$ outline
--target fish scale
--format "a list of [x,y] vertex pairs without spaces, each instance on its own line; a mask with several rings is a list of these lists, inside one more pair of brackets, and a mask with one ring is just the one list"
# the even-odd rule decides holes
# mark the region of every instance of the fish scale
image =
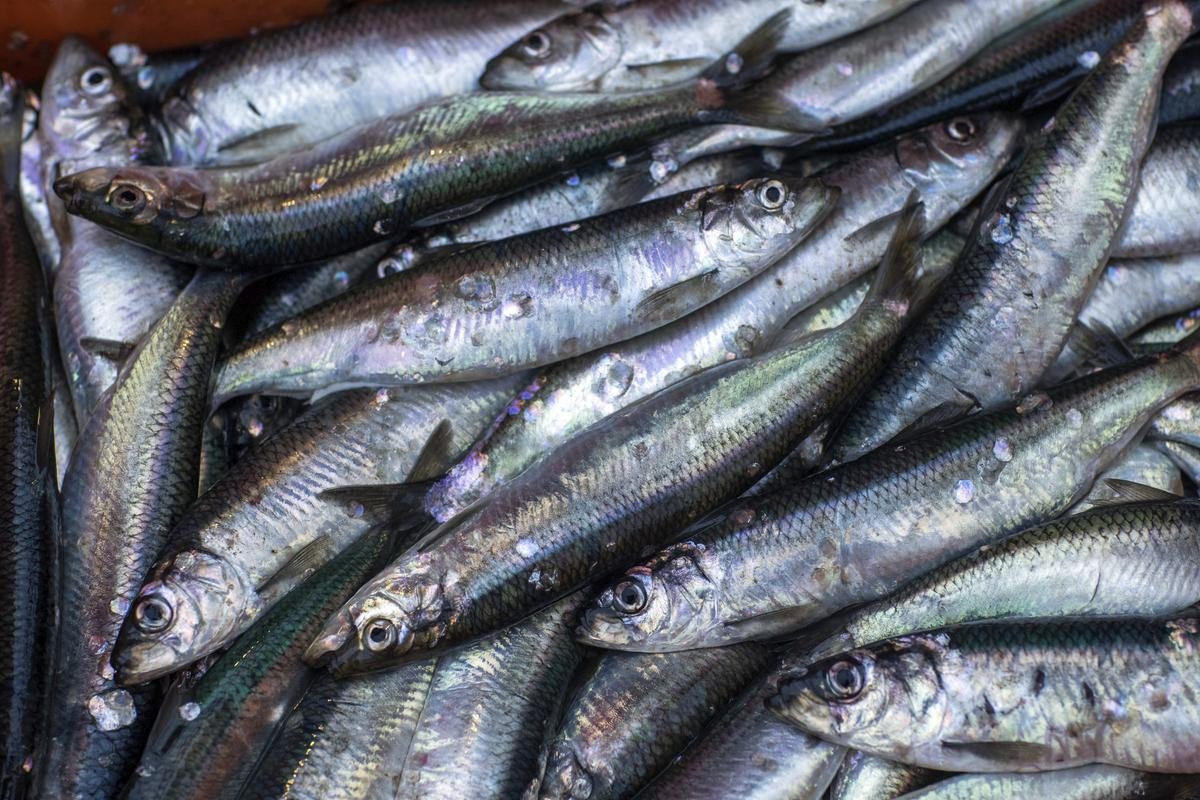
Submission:
[[1162,74],[1170,57],[1195,26],[1189,5],[1174,1],[1143,6],[1146,14],[1102,60],[1034,141],[1010,181],[994,191],[994,207],[958,267],[923,318],[903,344],[882,377],[850,415],[830,452],[835,461],[848,461],[929,420],[949,420],[975,409],[995,410],[1033,391],[1060,351],[1074,319],[1106,263],[1137,186],[1140,165],[1152,138]]
[[1126,449],[1160,408],[1198,385],[1197,348],[1195,343],[1182,352],[1090,376],[1049,393],[1029,398],[1021,409],[974,416],[955,426],[876,451],[856,461],[758,495],[737,500],[682,533],[682,542],[628,570],[615,584],[637,582],[648,601],[626,614],[613,605],[614,590],[605,590],[587,612],[579,634],[584,642],[630,650],[673,650],[788,634],[846,607],[883,597],[938,565],[1023,528],[1059,516],[1087,491],[1097,474]]
[[1200,123],[1182,123],[1161,128],[1142,166],[1141,178],[1128,219],[1119,236],[1113,251],[1114,257],[1143,257],[1190,253],[1200,249],[1200,226],[1196,222],[1200,207],[1200,145]]

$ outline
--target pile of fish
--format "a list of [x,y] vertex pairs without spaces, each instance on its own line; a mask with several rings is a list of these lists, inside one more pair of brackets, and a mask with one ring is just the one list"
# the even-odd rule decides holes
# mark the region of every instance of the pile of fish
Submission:
[[1197,797],[1200,785],[1200,189],[1200,0],[635,0],[587,5],[560,0],[445,0],[357,5],[299,25],[196,50],[147,54],[131,43],[102,55],[74,37],[63,41],[40,89],[0,83],[0,596],[0,799],[743,798],[747,800]]

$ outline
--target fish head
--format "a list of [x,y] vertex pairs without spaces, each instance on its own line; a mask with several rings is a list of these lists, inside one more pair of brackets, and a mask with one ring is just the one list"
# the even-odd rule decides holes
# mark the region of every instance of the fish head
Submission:
[[[1023,123],[1017,115],[999,112],[963,115],[935,123],[900,137],[895,144],[895,156],[907,180],[925,198],[945,197],[957,208],[975,196],[1015,155],[1022,141]],[[928,213],[932,218],[936,213],[929,209]]]
[[932,637],[916,636],[896,639],[865,649],[851,650],[811,664],[785,662],[771,679],[772,692],[767,699],[768,708],[804,730],[831,742],[851,745],[859,749],[887,752],[902,742],[914,747],[936,739],[948,709],[935,652],[941,647]]
[[490,90],[585,90],[594,88],[603,77],[619,64],[624,48],[620,33],[599,12],[581,11],[562,16],[526,34],[490,61],[480,79],[480,86]]
[[837,201],[839,190],[815,179],[780,176],[751,179],[739,184],[713,186],[694,192],[686,202],[699,210],[702,232],[708,252],[719,266],[727,270],[735,270],[749,266],[760,268],[772,263],[792,249],[823,219]]
[[445,578],[420,567],[413,570],[404,558],[359,590],[326,625],[307,649],[304,658],[310,665],[327,667],[338,676],[374,671],[420,659],[441,642],[448,626],[449,602],[443,588]]
[[79,38],[68,36],[60,45],[43,84],[39,128],[40,134],[49,141],[44,150],[70,170],[70,161],[86,158],[92,166],[109,153],[121,158],[122,162],[140,159],[151,147],[142,115],[131,99],[128,89],[111,63]]
[[184,168],[131,167],[99,167],[58,178],[53,185],[54,191],[63,201],[68,211],[149,246],[153,246],[178,233],[184,224],[202,215],[205,195],[200,177],[196,171]]
[[582,616],[576,631],[576,638],[585,643],[607,648],[644,652],[665,652],[708,646],[718,643],[723,626],[716,620],[715,585],[719,567],[702,546],[689,542],[681,542],[668,548],[645,563],[632,568],[600,593]]
[[135,685],[170,673],[222,647],[237,635],[254,612],[248,580],[231,563],[212,553],[196,550],[186,550],[157,564],[135,599],[119,633],[112,659],[120,684]]
[[594,781],[591,774],[569,742],[555,742],[548,756],[545,770],[540,784],[538,796],[540,800],[587,800],[592,796]]

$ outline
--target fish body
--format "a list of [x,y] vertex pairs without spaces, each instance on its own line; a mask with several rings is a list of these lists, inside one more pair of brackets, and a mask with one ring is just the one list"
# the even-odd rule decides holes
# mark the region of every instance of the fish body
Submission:
[[1200,195],[1192,178],[1200,171],[1200,123],[1187,123],[1162,127],[1146,157],[1133,203],[1113,250],[1114,257],[1143,257],[1191,253],[1200,248],[1200,226],[1195,222],[1200,210]]
[[145,339],[87,422],[71,455],[62,495],[61,617],[56,633],[57,642],[45,752],[37,761],[42,796],[72,798],[112,797],[134,767],[154,711],[155,688],[122,689],[115,683],[111,655],[124,615],[170,531],[196,495],[202,427],[208,406],[209,380],[225,316],[241,288],[241,281],[223,273],[199,273]]
[[217,401],[254,391],[303,396],[332,386],[389,385],[486,379],[545,364],[652,330],[718,298],[766,269],[807,235],[835,204],[838,193],[813,180],[762,178],[677,195],[567,225],[467,248],[364,285],[247,340],[221,363],[216,380]]
[[777,489],[733,502],[681,534],[682,541],[633,567],[611,585],[638,582],[647,601],[631,612],[614,604],[611,589],[602,591],[580,627],[581,640],[595,645],[636,650],[686,649],[786,634],[826,618],[838,610],[889,595],[939,565],[1010,534],[1060,515],[1087,492],[1096,476],[1130,446],[1161,407],[1191,390],[1198,378],[1195,348],[1161,359],[1153,358],[1075,381],[1048,394],[1030,397],[1019,409],[974,416],[956,425],[889,447]]
[[1166,125],[1186,120],[1194,120],[1200,117],[1200,47],[1184,46],[1173,60],[1164,77],[1159,113],[1160,124]]
[[809,732],[874,754],[937,769],[973,772],[1043,771],[1099,763],[1153,772],[1191,773],[1200,770],[1200,747],[1195,740],[1200,714],[1195,698],[1200,674],[1200,624],[1193,616],[1176,619],[1093,621],[968,626],[948,631],[894,639],[805,666],[788,665],[773,677],[778,693],[767,701],[770,708]]
[[847,420],[830,453],[834,460],[845,462],[887,442],[905,430],[959,417],[974,409],[998,409],[1033,391],[1056,357],[1110,253],[1137,186],[1140,165],[1153,134],[1161,75],[1170,57],[1194,27],[1189,6],[1176,2],[1144,5],[1145,15],[1103,59],[1033,142],[1009,182],[993,191],[994,211],[989,211],[966,257],[904,343],[881,378]]
[[1123,455],[1098,477],[1089,493],[1068,511],[1069,514],[1078,514],[1093,508],[1109,504],[1121,498],[1121,493],[1108,481],[1123,481],[1137,484],[1181,497],[1185,494],[1180,471],[1170,459],[1156,449],[1153,442],[1143,441]]
[[[830,800],[892,800],[920,789],[938,779],[939,773],[934,771],[872,756],[860,751],[851,751],[844,760],[830,788]],[[764,703],[764,713],[770,713]]]
[[1152,798],[1182,797],[1174,792],[1189,783],[1188,778],[1141,772],[1124,768],[1098,764],[1040,773],[992,773],[952,776],[922,790],[904,795],[905,800],[1007,800],[1011,798],[1054,798],[1058,800],[1140,800]]

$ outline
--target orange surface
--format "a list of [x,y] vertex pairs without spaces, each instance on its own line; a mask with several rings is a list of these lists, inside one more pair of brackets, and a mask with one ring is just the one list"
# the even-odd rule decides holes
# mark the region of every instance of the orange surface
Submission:
[[254,0],[0,0],[0,68],[27,82],[38,82],[44,73],[59,41],[68,34],[79,34],[103,52],[113,43],[130,42],[152,51],[244,36],[254,30],[283,25],[322,14],[328,10],[329,0],[272,0],[268,3]]

